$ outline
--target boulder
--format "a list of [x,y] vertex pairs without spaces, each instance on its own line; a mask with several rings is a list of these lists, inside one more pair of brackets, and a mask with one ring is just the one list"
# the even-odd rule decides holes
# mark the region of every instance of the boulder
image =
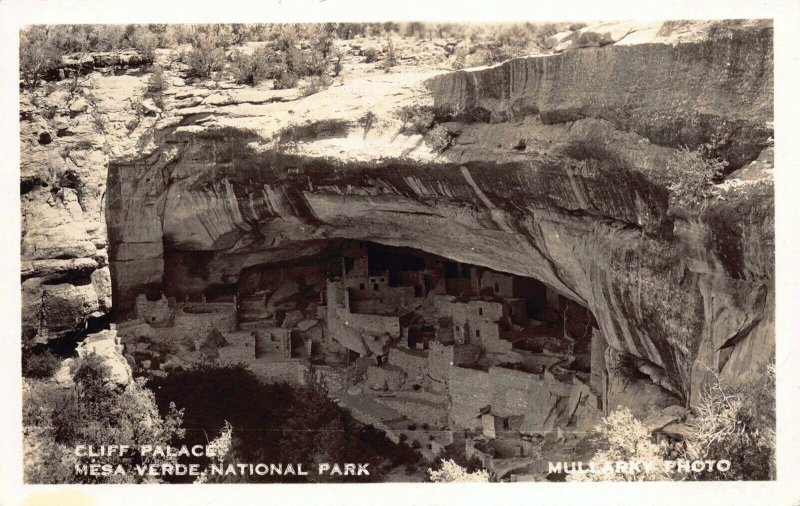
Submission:
[[545,40],[544,45],[546,49],[552,49],[556,47],[560,43],[575,32],[570,31],[566,31],[564,32],[559,32],[549,37]]
[[371,354],[364,342],[361,332],[339,321],[332,324],[330,328],[333,339],[342,346],[363,356]]
[[394,391],[399,390],[403,382],[404,374],[403,370],[397,366],[389,365],[378,366],[372,364],[367,370],[366,384],[370,389],[378,391]]
[[543,391],[539,393],[537,402],[535,404],[535,409],[524,415],[519,431],[524,434],[538,435],[542,433],[554,430],[557,426],[557,422],[564,417],[565,412],[568,408],[568,399],[554,394],[548,391]]
[[227,345],[228,343],[221,331],[219,331],[216,327],[212,327],[206,337],[204,343],[217,348],[222,347]]
[[[189,365],[186,361],[177,356],[172,355],[161,365],[161,369],[166,372],[170,372],[185,369]],[[213,350],[216,351],[216,349]]]
[[87,318],[99,310],[100,306],[95,289],[91,284],[75,286],[69,283],[44,286],[41,293],[41,314],[40,324],[47,328],[49,336],[53,337],[82,328]]
[[273,313],[279,304],[286,301],[296,295],[299,291],[299,286],[297,282],[291,281],[279,286],[273,293],[267,302],[267,308],[268,312]]
[[639,372],[631,369],[631,364],[636,362],[634,357],[610,347],[605,350],[605,358],[608,374],[607,404],[611,412],[619,406],[627,406],[638,419],[646,419],[659,413],[666,407],[681,404],[681,398],[652,382],[650,378],[642,378]]
[[154,100],[150,98],[147,98],[141,101],[141,105],[144,115],[149,116],[156,116],[161,113],[161,109],[155,104]]
[[74,386],[74,381],[72,375],[75,359],[69,358],[61,362],[61,364],[52,377],[52,380],[58,385],[63,388],[70,388]]
[[600,47],[618,42],[633,33],[643,30],[653,30],[653,23],[624,21],[622,22],[608,22],[591,25],[568,34],[556,34],[546,41],[547,46],[557,52],[592,47]]
[[23,280],[30,278],[38,278],[51,284],[56,284],[61,280],[65,280],[76,277],[84,277],[88,275],[94,275],[98,266],[97,262],[90,258],[79,258],[77,259],[50,259],[27,261],[22,262],[21,276]]
[[324,335],[324,329],[322,325],[317,325],[306,330],[306,337],[310,339],[315,342],[323,341]]
[[306,319],[297,323],[295,327],[299,330],[305,332],[320,323],[316,320],[312,319]]
[[390,336],[386,335],[374,335],[364,334],[363,339],[364,343],[371,354],[378,355],[385,355],[389,350],[392,340]]
[[684,423],[671,423],[661,428],[660,432],[661,432],[679,440],[684,440],[694,435],[694,429],[688,425]]
[[286,314],[284,320],[282,324],[282,328],[292,329],[296,328],[298,324],[302,321],[303,317],[303,313],[299,311],[291,311]]
[[103,267],[92,272],[90,277],[95,291],[96,292],[100,311],[106,312],[111,310],[112,304],[112,296],[111,279],[109,267]]
[[77,350],[79,357],[84,357],[90,354],[94,354],[99,357],[104,365],[108,368],[106,380],[108,385],[115,388],[125,388],[132,380],[132,371],[129,364],[122,354],[122,345],[118,344],[117,334],[115,330],[105,330],[95,334],[91,334],[82,342],[77,346]]
[[72,115],[80,114],[85,112],[90,106],[89,102],[85,98],[80,97],[74,101],[69,105],[69,110]]
[[656,414],[645,419],[643,423],[646,428],[652,432],[658,431],[669,425],[682,421],[685,417],[688,411],[687,409],[679,405],[672,405],[666,407]]

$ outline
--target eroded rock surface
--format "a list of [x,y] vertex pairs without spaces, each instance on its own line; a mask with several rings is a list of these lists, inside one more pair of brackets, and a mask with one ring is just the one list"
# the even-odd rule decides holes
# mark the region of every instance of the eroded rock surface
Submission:
[[[90,315],[108,312],[108,277],[96,273],[109,266],[115,312],[129,312],[137,293],[162,290],[180,299],[200,297],[208,286],[235,284],[243,268],[315,254],[333,239],[346,238],[417,248],[452,259],[538,279],[591,310],[610,346],[646,377],[678,400],[687,401],[712,372],[730,381],[742,381],[774,352],[774,213],[771,152],[773,84],[772,31],[770,23],[705,22],[677,27],[657,24],[603,44],[575,43],[553,55],[518,59],[488,69],[387,75],[352,80],[301,100],[290,92],[231,86],[210,89],[175,76],[163,111],[143,117],[128,131],[126,112],[107,100],[102,110],[116,120],[103,130],[104,139],[132,138],[105,150],[93,149],[82,158],[60,157],[78,177],[74,196],[69,185],[43,187],[40,172],[55,151],[38,139],[53,127],[33,113],[23,128],[23,202],[24,328],[33,337],[75,329]],[[693,148],[712,141],[735,171],[696,212],[671,212],[665,172],[681,146]],[[396,112],[409,104],[434,107],[441,124],[455,136],[451,147],[442,152],[431,147],[429,137],[405,130]],[[98,77],[95,94],[111,98],[115,86],[144,87],[127,81],[132,76]],[[55,290],[48,280],[66,278],[88,272],[91,278]],[[70,119],[65,130],[85,128],[77,117]]]

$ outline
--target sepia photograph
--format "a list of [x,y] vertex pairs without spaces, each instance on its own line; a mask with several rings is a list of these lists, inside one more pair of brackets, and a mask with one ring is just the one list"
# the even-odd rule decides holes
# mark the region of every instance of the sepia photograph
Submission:
[[386,21],[26,24],[18,28],[19,177],[21,306],[20,340],[9,353],[21,368],[22,474],[23,484],[62,484],[540,483],[609,482],[772,482],[778,478],[776,416],[775,20],[766,18],[558,21],[521,18],[515,21]]

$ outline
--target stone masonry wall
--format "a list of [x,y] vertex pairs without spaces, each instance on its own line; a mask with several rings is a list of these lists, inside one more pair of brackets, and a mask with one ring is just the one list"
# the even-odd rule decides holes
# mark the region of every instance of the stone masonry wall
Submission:
[[481,421],[477,416],[481,409],[490,404],[492,395],[489,380],[489,373],[483,371],[456,367],[450,369],[450,388],[451,406],[450,419],[456,427],[472,429],[478,429],[481,425]]

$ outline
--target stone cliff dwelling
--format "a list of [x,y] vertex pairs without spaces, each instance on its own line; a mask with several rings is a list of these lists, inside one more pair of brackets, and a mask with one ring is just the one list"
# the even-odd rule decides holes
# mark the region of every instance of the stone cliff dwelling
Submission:
[[[612,22],[568,30],[537,43],[537,52],[485,65],[468,63],[490,49],[416,37],[402,40],[405,53],[391,70],[382,68],[383,57],[367,62],[368,38],[336,39],[344,67],[331,86],[314,91],[308,75],[287,89],[273,78],[258,84],[234,83],[232,61],[212,79],[198,78],[165,47],[147,67],[135,51],[86,57],[86,97],[73,97],[66,80],[23,90],[20,103],[23,345],[33,350],[63,348],[65,357],[99,331],[120,370],[159,380],[200,363],[243,364],[266,384],[322,382],[330,398],[357,419],[433,459],[447,447],[479,460],[500,479],[546,478],[546,461],[578,461],[595,453],[588,432],[601,417],[622,406],[676,440],[703,390],[718,380],[736,388],[759,376],[775,354],[774,64],[772,20]],[[156,66],[164,73],[161,106],[145,94]],[[700,186],[695,195],[679,185],[684,179]],[[462,51],[468,53],[457,71],[450,66]],[[251,43],[238,56],[251,56]]]
[[305,382],[311,374],[325,383],[330,394],[359,420],[384,430],[391,439],[417,445],[430,458],[454,442],[501,475],[533,472],[545,437],[555,430],[580,431],[590,427],[605,410],[607,385],[604,356],[606,345],[591,312],[537,280],[450,260],[417,250],[356,241],[340,241],[292,266],[263,264],[245,268],[234,283],[197,289],[203,279],[182,279],[155,297],[138,293],[133,308],[116,329],[139,373],[161,376],[209,357],[224,363],[244,363],[265,382]]

